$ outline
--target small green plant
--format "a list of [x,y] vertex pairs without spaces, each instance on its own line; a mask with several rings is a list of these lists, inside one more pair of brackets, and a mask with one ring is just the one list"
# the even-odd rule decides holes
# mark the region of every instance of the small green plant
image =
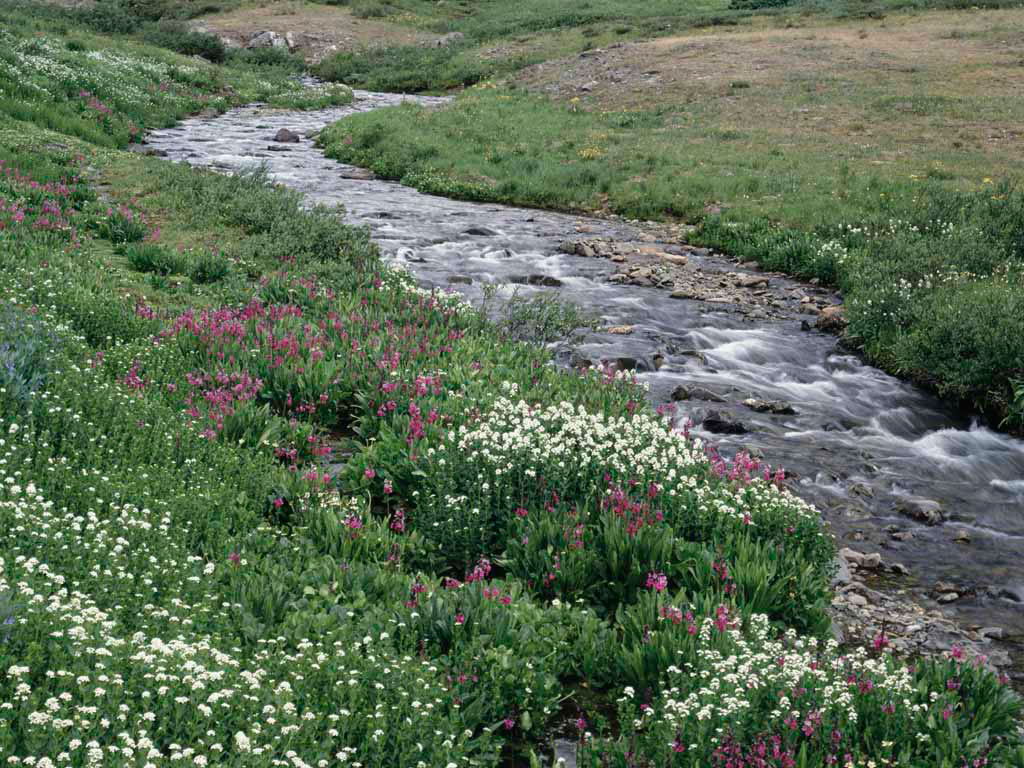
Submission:
[[227,257],[221,252],[202,250],[194,259],[188,269],[188,274],[195,283],[204,284],[213,283],[221,280],[229,274],[231,265]]
[[120,254],[126,257],[132,268],[140,272],[149,273],[164,276],[184,273],[187,268],[187,259],[180,254],[158,243],[146,242],[132,242],[119,245],[116,249]]

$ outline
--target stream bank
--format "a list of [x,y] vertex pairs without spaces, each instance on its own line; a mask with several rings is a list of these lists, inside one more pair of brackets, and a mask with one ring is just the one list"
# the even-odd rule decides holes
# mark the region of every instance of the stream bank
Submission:
[[[785,468],[791,489],[820,508],[846,554],[837,577],[836,618],[842,631],[869,634],[883,626],[906,651],[935,651],[959,640],[987,648],[997,662],[1011,662],[1007,649],[1024,635],[1024,570],[1018,560],[1024,537],[1024,443],[981,427],[925,392],[866,364],[842,348],[835,335],[815,327],[838,301],[830,292],[740,264],[705,250],[682,247],[680,230],[433,197],[326,159],[309,137],[347,114],[393,105],[406,97],[357,91],[354,104],[315,112],[290,112],[245,106],[215,118],[195,118],[150,135],[145,149],[173,160],[228,173],[263,162],[273,180],[302,191],[310,203],[344,206],[351,223],[368,226],[387,259],[403,264],[426,286],[455,289],[472,300],[481,300],[485,285],[517,286],[522,292],[555,291],[564,299],[600,315],[604,329],[554,351],[564,365],[609,364],[636,370],[649,385],[652,404],[675,404],[679,422],[693,420],[695,433],[715,444],[724,457],[742,451]],[[274,141],[282,128],[294,132],[296,141]],[[437,104],[443,100],[415,97],[420,104]]]

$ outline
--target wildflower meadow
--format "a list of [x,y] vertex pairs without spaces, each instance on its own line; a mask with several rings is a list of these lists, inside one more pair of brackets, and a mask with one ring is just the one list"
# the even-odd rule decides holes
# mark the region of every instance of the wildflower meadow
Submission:
[[[984,662],[954,647],[935,659],[896,660],[881,634],[869,648],[838,646],[827,619],[835,547],[816,510],[787,491],[784,474],[742,453],[727,460],[650,408],[637,376],[613,370],[563,371],[544,347],[515,339],[455,296],[420,289],[408,274],[386,267],[366,232],[345,225],[342,211],[313,207],[256,173],[224,177],[122,152],[87,132],[58,133],[30,123],[0,140],[0,752],[6,766],[167,766],[414,766],[418,768],[552,764],[555,741],[574,749],[578,765],[707,768],[1024,766],[1019,698]],[[120,127],[130,118],[95,95]]]

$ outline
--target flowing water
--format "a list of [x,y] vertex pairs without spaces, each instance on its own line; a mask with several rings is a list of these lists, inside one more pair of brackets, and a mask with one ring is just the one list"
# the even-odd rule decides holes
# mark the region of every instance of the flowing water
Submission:
[[[725,456],[742,449],[762,453],[771,463],[795,472],[794,491],[818,506],[842,542],[909,566],[914,587],[924,594],[938,579],[958,585],[966,596],[942,609],[968,624],[1004,627],[1010,636],[1024,636],[1024,443],[978,425],[914,386],[867,365],[840,348],[834,336],[803,330],[797,312],[755,320],[720,304],[669,298],[668,291],[607,282],[616,265],[604,259],[584,258],[559,252],[562,241],[581,235],[639,241],[643,234],[625,224],[504,206],[454,201],[422,194],[395,183],[367,179],[357,169],[327,160],[306,135],[347,115],[396,104],[401,96],[358,92],[354,105],[304,113],[245,107],[212,119],[195,118],[150,135],[147,143],[175,160],[228,173],[264,162],[272,178],[302,192],[310,202],[345,205],[349,222],[369,226],[385,257],[405,263],[424,285],[448,288],[455,283],[461,293],[478,300],[486,283],[509,284],[537,274],[556,278],[559,287],[524,290],[556,290],[565,299],[600,314],[605,324],[636,326],[629,336],[593,333],[574,351],[591,359],[633,358],[649,383],[652,402],[663,404],[678,385],[701,386],[727,399],[712,405],[739,418],[750,432],[733,436],[710,435]],[[755,414],[740,403],[748,397],[791,402],[796,415]],[[725,258],[692,256],[707,271],[743,271]],[[906,509],[941,510],[945,523],[928,526],[908,516]],[[275,144],[270,140],[281,127],[305,136],[298,144]],[[800,284],[772,277],[773,286],[782,291],[798,289]],[[700,420],[700,404],[680,403]],[[890,536],[895,529],[912,531],[909,540]],[[442,100],[417,97],[413,100],[430,105]]]

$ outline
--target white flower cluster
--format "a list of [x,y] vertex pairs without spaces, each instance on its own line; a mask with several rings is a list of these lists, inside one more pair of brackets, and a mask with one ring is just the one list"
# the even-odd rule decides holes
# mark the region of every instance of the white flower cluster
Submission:
[[664,420],[646,413],[614,417],[588,412],[585,408],[565,402],[543,408],[501,397],[479,423],[448,432],[444,453],[459,455],[468,465],[489,470],[478,474],[482,490],[490,490],[488,478],[492,475],[499,481],[513,479],[526,484],[543,477],[551,488],[576,489],[582,483],[602,482],[607,474],[616,484],[632,481],[645,489],[654,485],[662,498],[694,501],[699,512],[727,516],[756,524],[758,511],[782,504],[800,516],[816,520],[820,517],[814,508],[773,485],[758,479],[743,488],[710,480],[710,464],[700,439],[692,440],[671,429]]
[[8,438],[0,462],[0,592],[16,607],[5,642],[17,652],[39,642],[47,649],[45,669],[14,663],[0,673],[0,750],[12,765],[161,766],[165,765],[326,766],[344,762],[353,766],[395,764],[399,756],[416,756],[409,765],[467,764],[468,739],[441,672],[432,662],[395,653],[383,632],[378,639],[337,632],[298,642],[281,637],[261,639],[250,650],[238,647],[243,605],[230,597],[246,562],[219,564],[189,552],[190,525],[165,502],[154,500],[151,509],[116,501],[117,487],[99,472],[86,474],[81,509],[57,508],[31,483],[30,445]]

